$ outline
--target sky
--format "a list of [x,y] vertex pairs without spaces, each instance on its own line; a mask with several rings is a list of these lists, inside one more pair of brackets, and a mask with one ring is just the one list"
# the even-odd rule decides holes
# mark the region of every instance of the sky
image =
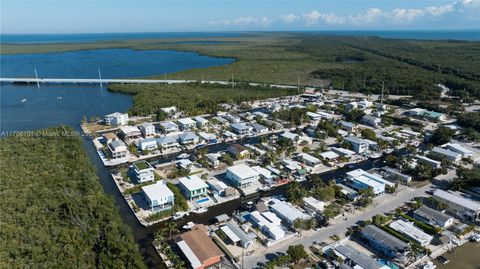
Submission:
[[174,1],[152,0],[148,1],[89,0],[80,1],[68,0],[38,0],[34,1],[14,0],[0,0],[0,33],[33,34],[57,33],[156,32],[168,32],[245,31],[310,31],[333,30],[421,30],[480,29],[480,0],[424,0],[418,1],[406,0],[398,1],[386,0],[378,1],[356,0],[305,0],[260,0],[186,1],[180,0]]

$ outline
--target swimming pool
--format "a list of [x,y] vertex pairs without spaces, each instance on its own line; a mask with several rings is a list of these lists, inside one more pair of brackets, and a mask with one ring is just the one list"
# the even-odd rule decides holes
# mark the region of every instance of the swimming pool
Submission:
[[208,202],[210,199],[207,197],[200,199],[195,202],[198,204],[202,204]]
[[400,267],[396,265],[396,264],[386,260],[382,259],[378,259],[377,262],[382,265],[385,265],[392,269],[400,269]]

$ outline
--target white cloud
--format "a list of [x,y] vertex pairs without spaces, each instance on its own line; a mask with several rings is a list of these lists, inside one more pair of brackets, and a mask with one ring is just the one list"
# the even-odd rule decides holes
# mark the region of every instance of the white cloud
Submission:
[[248,17],[239,17],[232,20],[223,20],[209,21],[208,23],[209,25],[224,26],[261,26],[266,27],[270,25],[273,21],[274,20],[269,19],[266,17],[256,18],[258,17],[250,17],[246,16]]
[[293,14],[289,14],[287,15],[283,15],[279,18],[286,23],[291,23],[298,19],[299,18],[295,15]]
[[395,24],[406,24],[411,22],[425,15],[424,11],[420,9],[409,9],[397,8],[399,9],[395,9],[391,12],[383,14],[387,22]]
[[319,21],[321,21],[328,24],[344,24],[346,21],[345,17],[335,15],[334,13],[324,14],[315,10],[301,16],[306,20],[307,25],[312,25],[318,22]]
[[454,4],[450,4],[448,5],[436,7],[432,6],[431,7],[427,7],[424,9],[426,14],[428,14],[434,17],[438,17],[443,15],[444,14],[454,11]]
[[348,22],[354,25],[368,25],[373,24],[377,22],[383,17],[383,11],[377,8],[369,8],[365,13],[356,15],[352,15],[348,16]]

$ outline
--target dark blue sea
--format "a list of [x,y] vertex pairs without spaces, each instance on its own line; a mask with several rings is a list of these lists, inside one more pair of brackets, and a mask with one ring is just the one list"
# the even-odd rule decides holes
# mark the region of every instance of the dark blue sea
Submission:
[[[100,33],[78,34],[0,34],[0,42],[3,43],[31,44],[36,43],[73,43],[117,40],[140,39],[163,38],[192,38],[221,37],[235,37],[249,34],[249,32],[172,32],[170,33]],[[363,36],[374,36],[387,38],[404,39],[435,40],[463,40],[476,41],[480,40],[480,29],[467,29],[465,30],[355,30],[349,31],[345,30],[313,31],[298,31],[302,33],[336,35]]]

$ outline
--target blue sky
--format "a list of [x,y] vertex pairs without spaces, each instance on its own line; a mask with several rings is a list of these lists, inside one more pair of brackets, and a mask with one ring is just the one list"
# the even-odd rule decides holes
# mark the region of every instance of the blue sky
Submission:
[[409,0],[397,1],[386,0],[380,1],[352,0],[347,1],[319,0],[304,1],[300,0],[278,0],[263,1],[253,0],[235,1],[231,0],[215,1],[185,1],[181,0],[173,1],[138,1],[90,0],[79,1],[59,0],[45,1],[1,0],[1,33],[91,33],[114,32],[154,32],[177,31],[225,31],[316,30],[354,30],[373,29],[378,30],[463,29],[480,29],[480,0],[461,0],[455,1],[433,0],[413,1]]

